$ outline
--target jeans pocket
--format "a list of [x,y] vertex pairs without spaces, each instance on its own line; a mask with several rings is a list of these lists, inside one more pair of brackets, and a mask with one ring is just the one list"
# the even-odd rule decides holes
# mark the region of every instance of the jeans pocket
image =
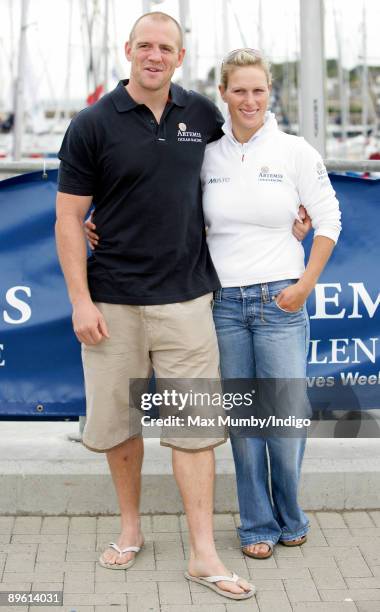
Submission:
[[303,305],[298,309],[294,311],[285,310],[284,308],[280,307],[277,301],[277,296],[275,296],[273,300],[273,301],[276,306],[280,311],[290,315],[295,314],[297,314],[303,310]]

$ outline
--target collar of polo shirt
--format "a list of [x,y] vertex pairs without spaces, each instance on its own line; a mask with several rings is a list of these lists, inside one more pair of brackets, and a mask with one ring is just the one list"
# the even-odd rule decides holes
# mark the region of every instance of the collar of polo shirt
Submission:
[[[120,112],[126,112],[134,108],[139,105],[129,94],[126,89],[129,79],[126,79],[119,81],[118,86],[111,93],[111,97],[117,111]],[[185,107],[186,105],[188,93],[180,87],[173,83],[171,83],[169,97],[169,101],[173,102],[176,106]]]

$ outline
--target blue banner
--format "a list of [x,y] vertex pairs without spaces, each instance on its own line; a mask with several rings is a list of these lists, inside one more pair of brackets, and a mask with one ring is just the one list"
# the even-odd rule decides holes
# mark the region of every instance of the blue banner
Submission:
[[[55,203],[57,171],[48,171],[48,179],[43,179],[41,171],[0,181],[0,415],[39,415],[68,417],[86,414],[79,344],[72,331],[70,307],[62,274],[59,267],[54,241]],[[343,232],[337,247],[308,304],[311,321],[311,341],[308,370],[308,382],[311,393],[319,392],[315,401],[323,406],[331,404],[332,390],[336,389],[335,407],[379,408],[380,373],[378,364],[379,348],[379,319],[380,303],[379,282],[380,242],[377,235],[380,222],[380,181],[335,175],[330,175],[342,209]],[[310,248],[310,236],[305,249]]]

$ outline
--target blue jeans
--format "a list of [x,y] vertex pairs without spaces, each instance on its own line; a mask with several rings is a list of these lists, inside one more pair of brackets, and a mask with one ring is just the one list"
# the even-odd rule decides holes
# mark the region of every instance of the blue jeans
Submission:
[[[309,340],[309,323],[305,307],[294,313],[285,312],[277,306],[275,297],[282,289],[297,281],[285,280],[242,287],[222,288],[215,293],[213,312],[220,352],[221,374],[223,379],[246,378],[283,378],[306,379],[306,359]],[[240,437],[231,429],[230,434],[236,473],[241,525],[238,531],[242,546],[265,541],[276,543],[280,540],[293,540],[307,533],[309,524],[306,516],[298,504],[297,495],[305,444],[305,437],[288,437],[272,436],[266,439],[259,437]]]

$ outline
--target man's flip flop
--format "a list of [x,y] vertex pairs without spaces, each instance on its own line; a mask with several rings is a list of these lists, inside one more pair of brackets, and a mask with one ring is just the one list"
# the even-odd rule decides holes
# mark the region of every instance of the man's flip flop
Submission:
[[130,546],[123,549],[120,549],[118,545],[112,542],[107,547],[112,548],[118,552],[120,557],[128,552],[135,552],[136,555],[126,563],[122,564],[114,563],[108,563],[103,560],[102,555],[99,559],[99,564],[103,567],[108,569],[117,570],[124,570],[129,568],[133,566],[136,560],[137,554],[141,549],[141,547],[135,546]]
[[245,546],[242,549],[243,554],[249,557],[257,559],[265,559],[271,557],[273,553],[273,549],[274,545],[273,542],[269,541],[261,541],[254,544],[264,544],[268,546],[268,550],[267,552],[255,553],[248,551]]
[[227,598],[232,599],[238,600],[251,598],[256,592],[256,588],[251,584],[252,588],[249,592],[237,593],[233,593],[219,588],[215,583],[220,581],[224,581],[237,583],[240,578],[237,574],[233,573],[232,576],[219,576],[199,577],[193,576],[185,572],[184,575],[187,580],[192,581],[205,586],[213,590],[222,596]]
[[280,543],[285,546],[291,547],[295,546],[299,546],[303,544],[307,541],[307,536],[305,535],[297,539],[293,540],[285,541],[287,540],[280,540]]

